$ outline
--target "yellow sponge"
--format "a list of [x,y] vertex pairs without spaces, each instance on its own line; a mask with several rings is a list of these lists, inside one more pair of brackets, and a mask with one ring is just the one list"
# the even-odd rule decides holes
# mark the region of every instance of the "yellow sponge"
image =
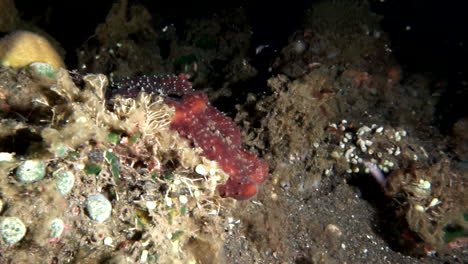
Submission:
[[48,40],[41,36],[31,32],[23,31],[17,31],[0,40],[0,64],[16,68],[26,66],[34,62],[41,62],[50,64],[57,71],[60,67],[65,68],[64,64],[61,57],[49,42]]

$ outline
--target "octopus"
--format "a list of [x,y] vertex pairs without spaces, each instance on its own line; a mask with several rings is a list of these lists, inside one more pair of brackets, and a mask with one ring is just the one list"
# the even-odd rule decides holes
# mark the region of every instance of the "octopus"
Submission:
[[202,155],[210,160],[216,161],[229,177],[225,184],[218,186],[218,192],[223,197],[229,197],[239,200],[248,199],[256,194],[260,185],[268,178],[268,163],[243,148],[240,130],[232,119],[210,105],[208,97],[205,93],[194,90],[191,83],[187,80],[186,75],[145,76],[136,78],[128,78],[114,84],[118,89],[114,91],[113,95],[118,94],[125,97],[136,97],[141,91],[151,94],[155,94],[164,98],[165,103],[175,108],[175,114],[169,128],[178,132],[180,136],[190,141],[194,146],[202,148]]

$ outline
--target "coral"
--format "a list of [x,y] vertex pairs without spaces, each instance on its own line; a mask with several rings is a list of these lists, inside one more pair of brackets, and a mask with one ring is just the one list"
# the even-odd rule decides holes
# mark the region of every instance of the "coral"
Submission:
[[181,136],[190,140],[195,147],[199,147],[203,150],[202,155],[208,159],[218,162],[224,172],[230,176],[224,185],[219,186],[219,191],[222,197],[231,197],[237,199],[248,199],[257,193],[257,184],[262,183],[268,175],[268,164],[254,155],[242,149],[240,131],[234,122],[209,104],[207,95],[192,89],[191,83],[186,80],[185,75],[180,76],[158,76],[129,79],[118,82],[116,86],[120,88],[114,92],[114,95],[121,95],[125,97],[135,97],[140,91],[162,95],[165,99],[166,104],[175,107],[175,114],[170,125],[171,129],[177,131]]
[[42,62],[47,63],[53,66],[55,70],[65,67],[63,62],[60,56],[47,39],[34,33],[25,31],[17,31],[0,40],[0,63],[5,66],[15,67],[13,68],[23,67],[35,62]]

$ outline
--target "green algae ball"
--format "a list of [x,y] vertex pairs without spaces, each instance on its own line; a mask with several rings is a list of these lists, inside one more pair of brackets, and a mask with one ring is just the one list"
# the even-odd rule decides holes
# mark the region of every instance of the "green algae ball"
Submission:
[[86,207],[89,217],[94,220],[101,223],[105,221],[110,217],[112,209],[112,206],[108,199],[103,195],[101,194],[98,194],[88,197],[86,204]]
[[25,236],[26,232],[26,227],[22,221],[19,218],[15,217],[6,217],[2,222],[0,227],[1,231],[1,235],[4,241],[9,244],[13,244],[18,242]]
[[42,179],[45,175],[46,171],[44,162],[40,160],[26,160],[17,168],[16,173],[16,177],[18,181],[26,183],[34,182]]
[[61,170],[53,172],[53,175],[56,179],[56,187],[58,191],[61,195],[65,195],[69,193],[73,187],[75,182],[75,177],[73,173],[69,171]]

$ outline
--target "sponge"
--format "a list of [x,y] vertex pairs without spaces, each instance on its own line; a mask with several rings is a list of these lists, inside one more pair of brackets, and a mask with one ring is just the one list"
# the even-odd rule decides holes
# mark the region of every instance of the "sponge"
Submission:
[[66,68],[62,60],[62,59],[58,53],[49,42],[48,40],[41,36],[31,32],[25,31],[18,31],[8,35],[4,38],[0,40],[0,64],[16,68],[23,67],[35,62],[40,62],[50,64],[56,71],[60,68]]

